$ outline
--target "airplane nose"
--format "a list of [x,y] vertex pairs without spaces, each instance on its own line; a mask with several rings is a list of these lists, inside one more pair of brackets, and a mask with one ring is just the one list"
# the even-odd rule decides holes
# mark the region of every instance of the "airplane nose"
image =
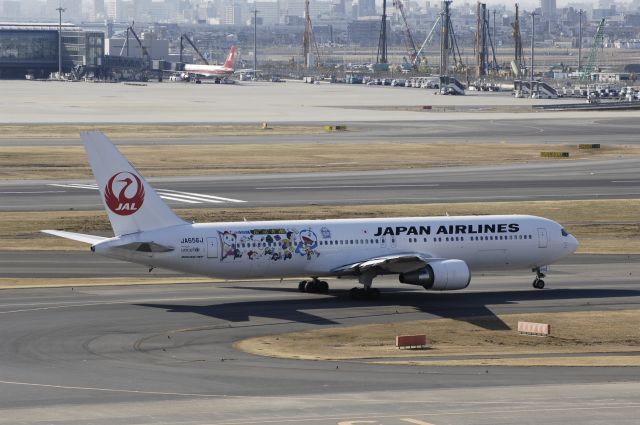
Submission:
[[570,239],[570,240],[568,244],[568,248],[569,248],[571,253],[574,253],[577,249],[579,245],[579,243],[577,239],[573,236],[571,234]]

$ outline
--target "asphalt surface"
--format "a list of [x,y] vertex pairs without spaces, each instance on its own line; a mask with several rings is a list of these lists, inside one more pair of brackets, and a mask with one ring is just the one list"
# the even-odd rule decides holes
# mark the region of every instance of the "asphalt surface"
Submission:
[[[286,174],[209,177],[159,178],[150,179],[154,187],[168,197],[167,202],[174,207],[220,208],[307,205],[340,205],[496,201],[584,199],[628,198],[633,199],[640,197],[640,159],[619,158],[601,161],[568,161],[480,167],[457,167],[437,169],[374,171],[366,172]],[[21,181],[0,183],[0,211],[94,210],[103,208],[95,183],[89,180],[79,181]]]
[[[640,401],[640,368],[448,367],[381,366],[362,362],[315,362],[261,358],[236,351],[232,343],[247,337],[323,327],[446,317],[462,319],[486,314],[636,309],[640,300],[637,278],[640,271],[638,256],[574,256],[553,267],[544,292],[531,289],[531,272],[476,275],[469,290],[453,293],[428,293],[384,277],[375,281],[384,294],[382,300],[366,303],[349,301],[347,291],[354,283],[333,280],[329,296],[298,293],[295,281],[242,282],[202,285],[49,288],[0,291],[0,423],[53,424],[353,424],[516,424],[527,423],[636,424]],[[557,162],[484,167],[339,173],[150,179],[155,185],[174,207],[209,207],[364,204],[559,199],[639,198],[640,160],[620,158],[603,161]],[[379,123],[339,135],[346,144],[384,140],[427,143],[443,141],[531,143],[574,143],[635,144],[640,124],[636,119],[571,120],[456,121],[402,124]],[[89,253],[0,252],[0,278],[84,278],[112,276],[135,278],[152,275],[180,279],[183,275],[103,259]],[[103,208],[91,181],[0,182],[0,211],[23,211]],[[324,143],[336,135],[259,138],[260,142]],[[256,143],[257,137],[240,137],[159,141],[165,143]],[[45,144],[50,141],[1,141],[0,145]],[[151,140],[125,140],[120,143],[156,143]],[[75,139],[54,144],[78,144]]]
[[[555,266],[546,281],[549,289],[541,291],[530,289],[530,272],[476,276],[469,290],[453,293],[428,293],[386,278],[375,282],[385,295],[377,302],[353,302],[347,297],[351,282],[333,281],[330,295],[300,294],[294,282],[231,282],[223,284],[137,287],[63,288],[0,291],[0,423],[53,424],[196,424],[338,423],[405,424],[602,423],[635,424],[640,401],[640,368],[440,367],[382,366],[365,362],[303,361],[261,358],[236,351],[231,344],[246,337],[322,327],[436,318],[440,317],[461,318],[487,314],[632,309],[640,304],[640,289],[637,284],[638,258],[621,256],[574,256]],[[89,254],[79,254],[74,264],[85,262]],[[74,268],[63,260],[59,266]],[[110,263],[95,268],[111,269]]]
[[[559,113],[551,117],[519,119],[517,114],[505,119],[488,118],[481,114],[476,114],[474,118],[455,121],[425,121],[389,122],[381,121],[368,123],[358,122],[340,122],[347,126],[348,131],[316,134],[285,135],[264,133],[257,135],[218,136],[214,134],[203,137],[113,138],[120,145],[224,144],[235,143],[252,144],[257,143],[264,144],[285,143],[306,144],[336,143],[367,143],[376,142],[399,143],[437,143],[441,142],[466,143],[490,143],[501,142],[531,144],[548,143],[573,144],[584,143],[600,143],[604,145],[634,145],[640,142],[640,121],[631,117],[618,117],[610,118],[602,117],[566,119],[565,115]],[[79,137],[56,139],[24,139],[0,138],[0,146],[81,146]],[[297,127],[321,128],[322,124],[315,121],[296,123]],[[290,127],[291,123],[269,122],[271,128]]]

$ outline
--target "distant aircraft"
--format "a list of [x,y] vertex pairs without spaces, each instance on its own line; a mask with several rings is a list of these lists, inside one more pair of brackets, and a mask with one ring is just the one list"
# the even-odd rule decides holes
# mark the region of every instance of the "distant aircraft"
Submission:
[[237,55],[237,47],[232,46],[226,59],[223,65],[209,65],[185,64],[183,76],[189,77],[194,76],[197,78],[214,78],[218,80],[227,76],[234,74],[235,70],[234,68]]
[[397,274],[401,283],[423,286],[427,290],[451,290],[464,289],[469,285],[472,271],[486,270],[529,269],[536,273],[533,286],[542,290],[545,266],[576,251],[579,242],[560,225],[549,219],[526,215],[455,216],[355,219],[263,221],[191,224],[176,216],[141,175],[102,132],[88,132],[81,135],[98,187],[115,235],[111,238],[61,231],[43,230],[50,234],[90,244],[94,253],[147,266],[150,270],[157,267],[227,279],[311,277],[299,283],[299,290],[309,292],[327,292],[329,288],[323,277],[354,278],[364,286],[351,289],[352,298],[367,298],[379,296],[379,290],[372,288],[373,279],[380,275]]

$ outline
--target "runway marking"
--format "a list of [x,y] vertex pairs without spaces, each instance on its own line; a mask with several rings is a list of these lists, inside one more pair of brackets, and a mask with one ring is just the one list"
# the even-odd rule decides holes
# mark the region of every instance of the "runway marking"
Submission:
[[395,188],[428,187],[437,187],[441,184],[400,184],[398,185],[338,185],[330,186],[332,185],[322,186],[285,186],[263,187],[257,187],[256,190],[278,190],[301,189],[348,189],[371,188]]
[[613,183],[640,183],[640,180],[614,180],[610,182]]
[[244,203],[248,201],[246,201],[237,199],[221,197],[217,196],[194,193],[186,192],[181,192],[173,190],[165,189],[159,189],[159,191],[161,191],[169,193],[179,193],[181,194],[197,196],[201,198],[210,199],[221,201],[224,201],[238,203]]
[[163,199],[177,201],[186,203],[195,204],[201,204],[202,202],[190,200],[181,199],[164,195],[158,195]]
[[13,191],[11,192],[0,192],[0,194],[38,194],[57,193],[65,193],[65,191]]
[[[156,191],[161,198],[168,200],[190,204],[213,203],[217,204],[226,202],[237,203],[245,203],[246,201],[237,199],[221,197],[212,195],[189,192],[185,192],[167,189],[156,189]],[[98,190],[97,184],[85,184],[71,183],[69,184],[47,184],[51,186],[77,189]]]
[[432,423],[410,418],[402,418],[401,421],[409,423],[415,425],[434,425]]

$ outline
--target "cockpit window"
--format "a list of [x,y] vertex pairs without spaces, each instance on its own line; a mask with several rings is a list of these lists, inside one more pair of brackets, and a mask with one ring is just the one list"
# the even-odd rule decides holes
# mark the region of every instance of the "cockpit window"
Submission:
[[569,234],[563,227],[561,230],[562,236],[567,237],[565,236],[569,236]]

